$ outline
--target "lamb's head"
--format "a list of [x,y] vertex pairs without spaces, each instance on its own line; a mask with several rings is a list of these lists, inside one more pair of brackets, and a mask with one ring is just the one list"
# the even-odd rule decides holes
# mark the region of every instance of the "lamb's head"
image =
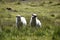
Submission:
[[37,14],[32,14],[32,18],[36,18],[37,16]]
[[17,20],[20,21],[21,21],[21,15],[16,15]]
[[22,16],[20,15],[15,16],[18,18],[19,18]]

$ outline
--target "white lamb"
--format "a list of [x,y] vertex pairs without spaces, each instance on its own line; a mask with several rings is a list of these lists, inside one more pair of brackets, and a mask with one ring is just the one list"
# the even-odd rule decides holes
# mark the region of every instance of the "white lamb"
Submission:
[[30,25],[32,26],[41,27],[41,22],[40,22],[38,18],[37,20],[37,15],[36,14],[32,14],[32,16],[30,20]]
[[25,17],[23,17],[19,15],[17,15],[16,18],[16,24],[18,28],[21,26],[26,26],[27,25],[27,21],[26,21]]

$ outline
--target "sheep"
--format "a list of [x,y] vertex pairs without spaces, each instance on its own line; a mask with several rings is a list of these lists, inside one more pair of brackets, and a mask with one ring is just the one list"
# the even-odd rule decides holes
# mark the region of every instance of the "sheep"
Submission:
[[26,21],[25,17],[18,15],[16,17],[16,25],[19,29],[21,25],[22,26],[26,26],[27,25],[27,21]]
[[41,23],[37,17],[37,14],[32,14],[32,16],[30,20],[30,25],[32,26],[41,27]]

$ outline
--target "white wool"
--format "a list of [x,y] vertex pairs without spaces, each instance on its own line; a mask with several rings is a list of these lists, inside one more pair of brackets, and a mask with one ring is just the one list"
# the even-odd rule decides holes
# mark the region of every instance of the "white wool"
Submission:
[[[25,27],[27,25],[27,21],[26,21],[25,17],[18,16],[21,18],[21,22]],[[17,18],[18,19],[16,16],[16,25],[18,22]]]
[[17,17],[16,19],[16,24],[17,22]]
[[23,25],[27,25],[27,22],[25,18],[23,17],[21,17],[21,23],[22,21]]
[[40,20],[36,18],[36,24],[37,26],[41,26],[41,24]]

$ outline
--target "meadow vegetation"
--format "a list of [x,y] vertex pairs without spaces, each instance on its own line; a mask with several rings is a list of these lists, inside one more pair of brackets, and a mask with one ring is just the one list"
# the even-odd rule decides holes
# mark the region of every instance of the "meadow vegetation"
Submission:
[[[44,0],[46,1],[42,0],[44,1],[38,0],[39,1],[35,0],[37,1],[31,0],[26,1],[28,0],[25,1],[24,0],[22,1],[17,1],[19,0],[15,1],[11,1],[13,2],[9,1],[8,2],[5,0],[0,0],[0,40],[60,40],[60,1],[58,0]],[[16,21],[15,23],[16,19],[16,15],[18,15],[19,14],[23,16],[27,19],[28,25],[26,27],[22,27],[18,30],[16,26]],[[41,22],[42,23],[42,27],[41,28],[35,27],[30,27],[29,23],[30,19],[30,18],[33,13],[36,13],[37,15],[37,16]],[[8,8],[12,8],[10,10],[6,9]]]

